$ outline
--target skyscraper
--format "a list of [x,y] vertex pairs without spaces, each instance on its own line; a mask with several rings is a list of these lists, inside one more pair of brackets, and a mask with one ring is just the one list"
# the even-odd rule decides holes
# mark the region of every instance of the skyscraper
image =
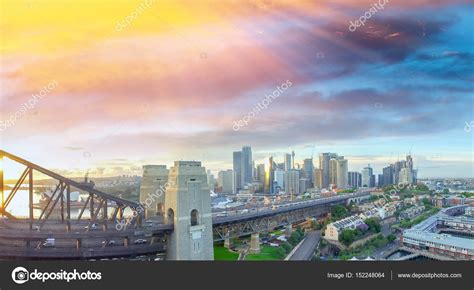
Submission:
[[284,180],[285,174],[286,172],[280,169],[276,169],[278,170],[275,170],[275,175],[274,173],[276,186],[277,187],[281,188],[279,189],[284,189]]
[[241,170],[241,177],[242,181],[241,182],[241,186],[243,187],[253,181],[252,176],[252,154],[251,147],[249,146],[244,146],[243,148],[242,146],[241,157],[241,163],[242,161]]
[[314,169],[313,160],[312,158],[309,158],[304,160],[303,169],[304,175],[303,177],[308,179],[311,185],[313,184],[313,173]]
[[397,184],[400,183],[400,172],[402,168],[406,167],[406,161],[398,161],[394,163],[394,172],[393,183]]
[[266,164],[265,169],[265,181],[264,192],[268,194],[274,194],[274,174],[275,168],[272,155],[270,156],[268,160],[268,164]]
[[233,170],[228,169],[230,170],[223,171],[219,171],[218,174],[218,186],[221,190],[222,192],[227,193],[232,193],[234,188],[233,184],[234,180],[234,175]]
[[375,182],[375,177],[373,174],[373,170],[370,166],[370,163],[367,168],[366,166],[362,171],[362,187],[373,187]]
[[409,184],[413,184],[413,174],[409,167],[405,167],[400,170],[399,179],[399,183],[408,185]]
[[314,183],[314,187],[321,189],[323,188],[323,170],[321,169],[315,169],[314,172],[314,178],[313,176]]
[[338,162],[336,158],[332,157],[330,160],[329,165],[329,184],[332,185],[337,185],[337,164]]
[[330,157],[330,153],[321,153],[319,157],[319,169],[323,170],[322,171],[322,188],[326,188],[328,187],[330,182],[329,179],[329,167]]
[[291,155],[286,153],[284,156],[284,170],[287,171],[292,169],[292,157]]
[[383,174],[378,174],[378,178],[377,185],[380,189],[381,188],[384,186],[384,179]]
[[308,188],[311,188],[310,180],[307,178],[300,178],[299,181],[299,194],[301,194],[305,193]]
[[257,167],[257,181],[263,185],[265,181],[265,164],[258,164]]
[[347,188],[348,184],[348,161],[345,159],[337,159],[336,166],[336,176],[337,174],[336,182],[337,188],[342,189]]
[[234,193],[238,192],[238,190],[242,189],[242,155],[241,151],[237,151],[233,152],[233,162],[234,182]]
[[290,170],[286,172],[285,177],[285,192],[288,194],[292,194],[296,195],[300,193],[299,184],[300,176],[300,172],[297,170]]
[[348,172],[348,185],[352,188],[357,188],[361,187],[361,182],[362,184],[361,177],[361,173],[357,172]]
[[415,169],[413,169],[413,160],[411,155],[407,155],[406,160],[398,161],[384,168],[383,169],[383,186],[393,184],[416,184],[417,182],[416,177],[417,173]]
[[394,179],[393,181],[394,175],[394,167],[393,165],[389,165],[389,166],[383,168],[382,181],[383,182],[379,185],[383,186],[381,187],[389,185],[394,184]]
[[291,169],[295,169],[295,153],[293,150],[291,156],[292,156],[291,161]]

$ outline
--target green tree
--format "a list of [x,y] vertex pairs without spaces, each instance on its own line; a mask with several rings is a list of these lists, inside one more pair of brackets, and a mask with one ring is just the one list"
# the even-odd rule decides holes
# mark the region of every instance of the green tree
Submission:
[[390,233],[387,237],[387,239],[390,243],[394,241],[395,241],[396,237],[395,235],[391,234]]
[[347,210],[344,206],[338,205],[337,205],[332,208],[331,213],[334,218],[339,219],[344,218],[347,214],[348,211]]
[[368,226],[370,231],[374,233],[379,233],[381,229],[381,226],[379,220],[376,218],[369,218],[364,221],[367,225]]
[[430,199],[429,199],[425,197],[425,198],[422,199],[422,202],[425,207],[431,207],[432,205]]
[[281,244],[281,248],[283,248],[287,254],[291,252],[292,248],[292,246],[287,242],[283,242],[285,243]]
[[346,229],[342,231],[339,237],[339,241],[343,243],[344,245],[348,246],[354,241],[355,235],[354,231],[349,229]]
[[420,184],[422,183],[416,185],[416,189],[420,191],[429,191],[428,185],[427,187],[425,184]]
[[286,257],[287,253],[282,247],[278,247],[276,250],[276,254],[279,258],[284,259],[282,258]]

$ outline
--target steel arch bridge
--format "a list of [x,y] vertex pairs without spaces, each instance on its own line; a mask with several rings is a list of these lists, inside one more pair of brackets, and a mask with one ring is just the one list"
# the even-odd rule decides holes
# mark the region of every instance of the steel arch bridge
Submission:
[[[29,227],[31,231],[35,225],[35,229],[41,230],[46,222],[50,219],[53,211],[58,211],[60,222],[65,223],[69,231],[72,222],[83,220],[84,212],[89,212],[89,223],[85,230],[88,231],[93,223],[102,224],[105,228],[107,225],[107,221],[123,220],[123,213],[128,207],[133,213],[133,218],[129,220],[129,224],[134,225],[139,227],[143,218],[143,212],[138,209],[142,206],[139,203],[119,198],[92,188],[89,184],[77,182],[55,173],[47,169],[2,150],[0,150],[0,165],[7,158],[17,163],[26,167],[7,196],[4,193],[4,169],[0,167],[0,189],[1,199],[0,214],[5,216],[12,220],[16,220],[18,218],[9,211],[9,205],[27,179],[28,187]],[[42,173],[58,182],[47,202],[41,210],[39,217],[35,217],[34,212],[33,194],[34,192],[34,172]],[[71,215],[71,189],[78,189],[88,194],[87,198],[79,212],[77,218],[73,219]],[[115,208],[111,214],[108,211],[109,204]]]

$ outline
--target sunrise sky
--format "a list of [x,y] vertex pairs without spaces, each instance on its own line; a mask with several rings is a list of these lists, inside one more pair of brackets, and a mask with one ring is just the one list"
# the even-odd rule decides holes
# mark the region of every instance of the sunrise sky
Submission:
[[[272,154],[281,163],[283,153],[295,150],[297,161],[310,157],[315,145],[315,156],[321,152],[336,152],[349,158],[349,170],[359,170],[369,162],[378,174],[380,169],[411,151],[420,177],[474,177],[474,130],[465,130],[466,123],[473,121],[474,2],[451,0],[408,0],[390,1],[353,33],[348,30],[349,22],[357,19],[372,7],[374,1],[337,0],[311,1],[283,1],[269,0],[247,1],[148,1],[151,6],[136,10],[143,1],[0,0],[0,121],[4,124],[35,94],[54,80],[59,84],[33,107],[17,118],[11,126],[0,128],[1,148],[12,153],[69,176],[81,174],[88,168],[93,176],[110,176],[118,174],[140,174],[143,164],[170,164],[175,160],[191,159],[200,160],[213,171],[231,168],[232,152],[246,145],[252,146],[255,162]],[[294,84],[246,126],[237,131],[232,130],[233,121],[241,119],[266,95],[288,79]],[[127,26],[117,29],[118,23],[134,18]]]

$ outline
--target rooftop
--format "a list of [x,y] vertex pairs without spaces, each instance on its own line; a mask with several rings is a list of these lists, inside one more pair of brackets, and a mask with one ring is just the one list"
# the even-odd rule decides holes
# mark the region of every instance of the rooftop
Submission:
[[474,252],[474,244],[472,240],[467,238],[463,238],[455,237],[451,235],[447,234],[440,234],[423,231],[417,230],[406,230],[403,235],[407,238],[419,239],[428,242],[441,244],[449,246],[454,246],[460,248],[466,249],[470,251]]

